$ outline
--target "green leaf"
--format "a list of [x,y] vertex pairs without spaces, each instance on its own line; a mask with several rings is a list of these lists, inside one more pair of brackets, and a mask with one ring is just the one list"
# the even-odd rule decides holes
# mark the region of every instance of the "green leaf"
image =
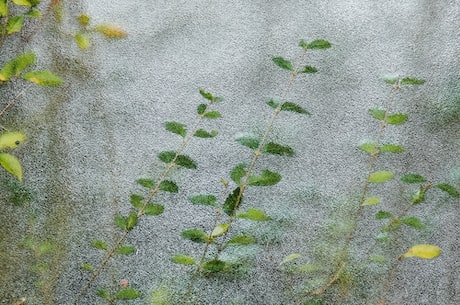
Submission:
[[210,138],[214,137],[219,133],[215,130],[211,130],[213,131],[209,132],[203,129],[198,129],[194,134],[195,137],[204,138]]
[[199,89],[199,93],[206,99],[212,102],[216,99],[215,98],[211,93],[206,91],[203,89]]
[[178,193],[179,189],[176,183],[172,181],[168,180],[165,180],[160,183],[159,188],[160,190],[172,193]]
[[458,198],[460,197],[460,193],[459,192],[456,188],[449,184],[445,183],[441,183],[434,186],[449,194],[451,197]]
[[422,176],[418,174],[406,174],[400,178],[402,182],[409,183],[421,183],[426,182],[426,179]]
[[268,170],[263,170],[260,176],[254,175],[250,176],[248,180],[247,184],[253,186],[269,186],[277,184],[281,179],[281,175],[275,172],[272,172]]
[[265,103],[271,107],[271,108],[276,109],[279,105],[279,103],[272,99],[271,99]]
[[90,264],[86,263],[82,263],[84,264],[81,264],[80,268],[86,271],[89,271],[90,272],[94,270],[94,267]]
[[246,174],[247,173],[246,168],[246,164],[244,163],[240,163],[233,168],[230,174],[231,179],[237,184],[239,185],[241,184],[241,180]]
[[386,110],[373,108],[374,109],[369,109],[369,111],[370,115],[374,117],[375,119],[379,120],[383,120],[385,117]]
[[118,300],[131,300],[136,299],[141,297],[141,293],[135,289],[128,287],[120,290],[115,294],[114,298]]
[[160,204],[154,204],[150,203],[145,206],[144,213],[146,215],[153,216],[157,216],[163,213],[164,211],[164,206]]
[[225,270],[227,266],[227,265],[224,261],[217,259],[215,259],[207,262],[203,265],[203,269],[209,272],[220,272]]
[[145,178],[140,178],[136,180],[136,183],[148,189],[152,189],[155,185],[155,183],[153,179]]
[[300,69],[299,73],[314,73],[318,72],[317,68],[310,66],[306,65],[308,66],[305,66],[301,71]]
[[423,186],[420,186],[418,191],[414,194],[413,193],[412,200],[412,204],[418,204],[424,201],[425,200],[425,196],[426,190]]
[[131,205],[138,209],[142,208],[143,207],[143,203],[142,200],[144,199],[141,195],[135,194],[131,194],[130,197],[130,201]]
[[126,219],[126,230],[131,230],[137,225],[138,219],[137,213],[133,212],[131,212]]
[[416,257],[426,259],[431,259],[436,257],[440,255],[442,250],[438,247],[434,245],[424,244],[419,244],[411,247],[406,253],[401,256],[403,258],[412,257]]
[[283,58],[284,57],[275,57],[271,59],[273,60],[273,62],[278,66],[283,69],[291,71],[295,70],[293,68],[293,67],[292,63],[288,60]]
[[25,69],[31,65],[35,62],[35,54],[32,52],[28,52],[19,55],[12,59],[5,64],[0,71],[0,81],[8,81],[12,76],[17,76]]
[[369,257],[369,259],[370,261],[376,263],[380,263],[382,264],[387,262],[387,258],[386,260],[385,256],[381,255],[374,254]]
[[22,28],[24,21],[24,16],[12,16],[8,21],[6,26],[7,34],[10,35],[20,31]]
[[288,255],[282,260],[281,264],[285,264],[291,261],[302,257],[303,256],[299,253],[294,253],[289,255]]
[[221,236],[225,234],[227,234],[226,233],[230,227],[230,224],[228,223],[224,223],[216,226],[211,233],[211,237],[213,238]]
[[97,249],[102,250],[107,250],[108,248],[108,244],[105,242],[101,240],[95,240],[91,242],[91,246]]
[[400,113],[399,114],[395,114],[391,115],[388,116],[387,121],[388,124],[399,125],[404,124],[407,120],[409,115]]
[[176,157],[176,152],[172,151],[162,151],[158,156],[159,159],[165,163],[171,163],[175,158],[175,163],[178,165],[185,167],[185,168],[194,169],[196,168],[196,164],[192,159],[187,156],[183,155],[178,155],[176,159]]
[[297,104],[290,102],[284,102],[281,107],[281,111],[286,111],[295,112],[301,114],[310,115],[310,113],[306,110]]
[[61,84],[62,83],[62,79],[57,76],[50,71],[46,70],[42,70],[44,71],[30,71],[24,74],[23,77],[24,79],[41,86],[57,86]]
[[13,3],[20,6],[26,6],[31,7],[32,5],[30,1],[26,0],[12,0]]
[[258,148],[260,141],[259,139],[252,137],[248,136],[246,137],[241,137],[236,139],[236,141],[242,145],[255,150],[256,149]]
[[331,47],[331,43],[323,39],[317,39],[308,44],[308,49],[326,49]]
[[201,243],[206,243],[208,239],[208,235],[206,233],[199,229],[187,229],[189,230],[184,230],[181,234],[182,237],[186,239],[190,240],[194,242]]
[[374,154],[372,153],[376,152],[376,148],[377,148],[375,143],[371,143],[367,142],[358,146],[361,150],[368,153],[369,154]]
[[103,289],[98,289],[97,291],[97,295],[102,298],[105,299],[110,299],[110,294],[107,290]]
[[91,45],[91,40],[90,36],[86,33],[77,33],[74,37],[78,47],[82,50],[84,50],[88,49]]
[[0,0],[0,17],[6,17],[8,14],[8,7],[7,0]]
[[406,77],[404,78],[402,78],[400,82],[400,85],[421,85],[425,83],[425,80],[421,79]]
[[396,77],[389,77],[387,78],[382,79],[386,82],[386,83],[391,84],[393,85],[397,83],[399,79]]
[[378,211],[375,216],[376,219],[379,220],[391,218],[394,216],[389,212],[385,211],[380,210],[382,211]]
[[222,116],[220,112],[215,110],[210,111],[206,112],[202,115],[206,118],[211,119],[216,119],[221,117]]
[[0,165],[7,171],[13,175],[18,179],[18,181],[22,182],[23,173],[22,172],[22,167],[18,158],[10,154],[6,153],[0,153]]
[[303,39],[300,40],[298,45],[302,48],[306,50],[308,47],[308,43]]
[[128,245],[120,245],[115,251],[116,254],[126,255],[130,255],[135,253],[136,252],[136,248],[132,246]]
[[380,199],[376,197],[367,197],[364,201],[362,205],[364,206],[371,205],[375,205],[381,203]]
[[369,177],[368,181],[372,183],[382,183],[392,179],[394,176],[394,174],[392,172],[383,170],[384,171],[379,171],[371,174]]
[[0,135],[0,150],[6,148],[13,149],[17,147],[26,140],[26,136],[24,133],[16,131],[12,131],[14,132],[6,132]]
[[229,245],[248,245],[253,244],[255,243],[255,239],[253,237],[245,235],[239,235],[230,239],[227,243]]
[[126,230],[126,224],[127,226],[126,218],[121,215],[118,214],[114,216],[114,221],[117,227],[118,227],[123,230]]
[[79,15],[77,19],[80,25],[86,27],[84,26],[88,26],[90,23],[91,19],[88,15],[84,14],[80,14],[82,15]]
[[193,265],[196,263],[194,258],[193,257],[181,254],[177,254],[171,258],[172,262],[183,265]]
[[200,105],[199,104],[197,108],[197,112],[199,115],[203,115],[206,111],[208,106],[205,104],[201,104]]
[[198,194],[200,195],[195,195],[188,197],[191,203],[196,204],[204,205],[217,206],[217,198],[215,195],[209,194]]
[[423,229],[425,226],[419,218],[412,216],[407,216],[400,219],[402,223],[406,225],[414,228],[418,230]]
[[152,305],[169,305],[173,304],[172,300],[172,292],[167,288],[163,286],[159,286],[161,287],[157,288],[150,293],[150,297],[149,304]]
[[240,204],[241,203],[243,198],[242,195],[240,197],[240,191],[241,191],[240,187],[238,187],[234,189],[234,190],[227,198],[223,205],[223,210],[227,215],[231,216]]
[[245,212],[238,212],[236,215],[237,217],[251,220],[256,221],[266,221],[271,219],[272,218],[268,216],[262,211],[254,208],[250,208]]
[[185,125],[181,123],[173,121],[168,121],[170,122],[165,122],[164,125],[166,129],[166,130],[184,137],[186,136],[187,132]]
[[385,144],[381,146],[380,149],[381,152],[400,153],[404,152],[404,148],[402,146],[394,144]]
[[270,154],[280,155],[289,156],[289,157],[294,156],[294,150],[290,147],[285,145],[281,145],[273,142],[269,142],[264,146],[263,151]]

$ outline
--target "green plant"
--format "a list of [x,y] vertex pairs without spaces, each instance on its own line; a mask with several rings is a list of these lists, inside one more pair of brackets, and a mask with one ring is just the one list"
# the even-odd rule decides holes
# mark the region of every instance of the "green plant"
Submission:
[[[327,254],[332,263],[332,270],[316,264],[303,264],[299,266],[290,262],[299,258],[301,254],[292,254],[285,258],[286,268],[299,272],[309,273],[316,278],[307,288],[307,294],[313,296],[312,301],[320,299],[326,300],[333,299],[338,303],[347,298],[350,281],[343,278],[348,274],[356,273],[358,267],[354,261],[352,248],[353,242],[359,233],[358,228],[367,208],[376,205],[385,205],[389,208],[380,210],[375,215],[375,219],[388,221],[381,228],[381,232],[377,237],[377,241],[386,251],[382,254],[371,254],[369,258],[370,263],[378,263],[393,266],[389,268],[387,279],[382,289],[382,295],[377,304],[381,305],[385,304],[385,296],[391,286],[391,281],[399,265],[408,257],[415,257],[430,259],[437,257],[442,251],[436,246],[428,244],[417,244],[410,247],[400,244],[404,232],[403,227],[411,228],[420,231],[425,226],[423,221],[408,212],[420,208],[421,203],[426,202],[426,194],[432,190],[433,184],[419,174],[410,173],[401,176],[401,182],[406,185],[417,185],[416,187],[401,193],[403,204],[399,204],[396,212],[390,211],[391,205],[382,203],[382,199],[371,194],[377,190],[377,186],[395,178],[394,172],[387,169],[377,170],[377,159],[383,153],[391,153],[395,154],[404,152],[405,148],[399,144],[389,143],[384,143],[384,131],[388,125],[402,125],[406,123],[408,115],[404,113],[393,113],[396,92],[409,85],[422,85],[425,81],[420,79],[405,77],[405,78],[385,80],[392,85],[392,94],[385,109],[374,108],[369,110],[369,114],[380,123],[376,141],[362,143],[358,148],[370,155],[369,169],[359,197],[357,206],[352,207],[348,217],[341,214],[344,227],[338,231],[344,238],[342,244],[336,245]],[[433,185],[438,189],[442,190],[450,196],[456,198],[460,196],[455,187],[447,183],[440,183]],[[330,289],[334,297],[326,295]],[[317,277],[322,277],[321,282],[316,281]],[[343,222],[343,218],[350,220]],[[329,273],[327,277],[323,276]]]
[[[203,120],[210,119],[216,119],[221,116],[220,112],[213,109],[213,106],[223,100],[200,88],[199,94],[208,102],[199,104],[197,108],[198,120],[189,130],[184,123],[174,121],[170,121],[163,123],[166,130],[180,136],[182,140],[176,151],[163,151],[158,154],[158,158],[163,162],[166,163],[166,167],[156,180],[149,178],[141,178],[136,181],[137,184],[148,190],[147,197],[136,193],[130,196],[131,211],[126,215],[117,214],[114,218],[114,223],[121,232],[112,245],[105,241],[99,239],[92,242],[92,247],[105,252],[102,262],[95,268],[92,264],[86,263],[82,264],[81,268],[91,273],[85,286],[83,286],[72,303],[77,304],[98,277],[105,269],[112,258],[116,255],[129,255],[136,252],[136,247],[124,243],[130,232],[136,228],[140,223],[138,222],[145,216],[157,216],[163,213],[164,209],[164,205],[154,202],[157,194],[162,191],[172,193],[177,193],[179,188],[177,184],[168,178],[174,168],[179,167],[190,169],[197,169],[197,163],[191,158],[183,153],[189,143],[194,137],[205,138],[211,138],[217,135],[217,131],[207,131],[199,127]],[[139,298],[142,294],[137,290],[130,287],[122,287],[116,291],[112,291],[107,288],[100,288],[97,293],[101,298],[107,300],[109,304],[113,304],[118,300],[126,300]]]
[[[187,229],[181,233],[182,237],[193,242],[204,244],[202,253],[197,260],[192,255],[178,254],[171,258],[173,262],[187,266],[191,266],[193,270],[189,284],[182,299],[183,304],[193,301],[193,289],[198,276],[203,275],[207,276],[215,274],[232,273],[245,260],[244,256],[231,261],[222,257],[227,249],[236,246],[248,246],[256,242],[254,237],[244,234],[230,234],[230,230],[234,227],[237,219],[245,219],[258,222],[272,219],[264,211],[250,206],[243,212],[242,207],[243,199],[246,188],[254,186],[256,187],[273,186],[281,180],[281,175],[269,169],[262,169],[257,173],[257,162],[265,154],[292,157],[295,150],[289,146],[270,141],[270,136],[276,120],[281,112],[292,112],[304,115],[311,114],[298,104],[285,100],[292,83],[299,74],[308,74],[317,72],[317,68],[303,65],[304,58],[308,50],[321,50],[329,48],[331,44],[326,40],[320,39],[308,43],[303,40],[298,45],[304,50],[296,67],[288,60],[282,57],[276,57],[272,58],[275,65],[289,72],[291,76],[285,92],[280,101],[274,99],[268,100],[267,105],[273,109],[273,113],[261,137],[243,136],[236,139],[239,143],[253,151],[253,158],[247,163],[240,163],[233,167],[230,173],[230,178],[236,186],[229,191],[224,202],[219,204],[216,195],[207,193],[195,195],[188,197],[192,204],[209,206],[215,210],[215,217],[213,221],[213,227],[207,232],[195,228]],[[231,182],[222,179],[222,183],[226,189],[230,186]]]

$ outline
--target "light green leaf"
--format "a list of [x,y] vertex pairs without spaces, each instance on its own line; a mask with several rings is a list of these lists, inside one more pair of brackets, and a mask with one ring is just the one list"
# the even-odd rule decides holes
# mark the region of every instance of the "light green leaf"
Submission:
[[179,135],[183,137],[185,137],[187,133],[186,127],[187,126],[183,124],[178,122],[170,121],[169,122],[165,122],[164,125],[166,129],[167,130],[171,132]]
[[263,170],[260,176],[254,175],[250,176],[248,180],[247,184],[253,186],[269,186],[277,184],[281,179],[281,175],[275,172],[273,172],[269,170]]
[[425,226],[422,221],[418,218],[413,216],[407,216],[400,219],[402,223],[406,225],[414,228],[418,230],[423,229]]
[[153,216],[157,216],[163,213],[164,211],[164,206],[160,204],[156,204],[150,203],[145,206],[144,213],[146,215]]
[[236,139],[236,141],[242,145],[255,150],[256,149],[258,148],[260,141],[258,138],[247,136],[243,137],[241,137]]
[[317,68],[310,66],[306,66],[301,70],[300,69],[299,73],[314,73],[318,72]]
[[361,150],[368,153],[369,154],[374,154],[372,153],[376,152],[376,144],[374,143],[367,142],[358,146]]
[[286,70],[293,71],[293,67],[292,63],[288,60],[283,58],[284,57],[274,57],[272,59],[275,64],[281,68]]
[[90,272],[94,270],[94,267],[90,264],[88,263],[84,263],[80,265],[80,268],[86,271],[89,271]]
[[0,0],[0,17],[6,17],[8,14],[8,7],[7,0]]
[[219,133],[215,130],[211,130],[213,131],[209,132],[203,129],[198,129],[194,134],[195,137],[204,138],[210,138],[214,137]]
[[379,171],[371,174],[369,177],[368,181],[372,183],[382,183],[392,179],[394,176],[394,174],[392,172],[383,170],[384,171]]
[[110,294],[107,290],[103,289],[98,289],[97,292],[96,292],[98,296],[104,299],[110,299]]
[[303,256],[299,253],[295,253],[288,255],[282,260],[281,264],[285,264],[289,262],[297,259],[302,257]]
[[214,273],[215,272],[220,272],[225,270],[227,266],[227,264],[223,261],[218,259],[214,259],[214,260],[209,261],[204,264],[203,267],[204,270],[210,272]]
[[34,18],[38,18],[42,16],[42,15],[41,11],[40,11],[36,9],[32,9],[25,14],[23,15],[26,17]]
[[17,147],[26,140],[26,135],[22,132],[16,131],[12,131],[14,132],[6,132],[0,135],[0,150],[7,148],[12,149],[16,148]]
[[141,297],[141,293],[135,289],[128,287],[120,290],[114,295],[115,299],[120,300],[131,300],[136,299]]
[[126,219],[126,230],[131,230],[137,225],[138,219],[137,213],[133,212],[131,212]]
[[204,205],[217,206],[217,198],[215,195],[209,194],[198,194],[200,195],[196,195],[190,196],[188,199],[192,202],[190,203]]
[[379,120],[383,120],[385,117],[386,110],[373,108],[374,109],[369,109],[369,113],[376,119]]
[[172,181],[168,180],[165,180],[160,183],[159,188],[160,190],[172,193],[176,193],[180,190],[179,189],[176,183]]
[[208,235],[206,233],[199,229],[187,229],[189,230],[184,230],[181,234],[182,237],[197,243],[206,243],[208,239]]
[[167,287],[159,287],[151,292],[150,295],[149,305],[170,305],[174,303],[171,301],[172,297],[171,298],[172,294]]
[[241,203],[243,198],[242,195],[240,197],[240,191],[241,191],[240,187],[238,187],[234,189],[234,190],[227,198],[223,205],[223,210],[227,215],[231,216],[240,204]]
[[29,81],[42,86],[57,86],[61,84],[62,83],[62,79],[57,76],[50,71],[46,70],[42,70],[44,71],[30,71],[24,74],[23,78]]
[[138,209],[142,208],[143,206],[143,204],[142,200],[144,199],[141,195],[135,194],[131,194],[130,199],[130,201],[131,205]]
[[383,79],[386,83],[391,84],[393,85],[397,83],[399,79],[396,77],[388,77],[390,78],[385,78]]
[[230,239],[227,243],[229,245],[249,245],[255,243],[255,239],[253,237],[245,235],[239,235]]
[[385,144],[381,146],[380,149],[381,152],[400,153],[404,152],[404,148],[402,146],[394,144]]
[[92,247],[93,247],[100,250],[107,250],[108,248],[108,247],[107,243],[101,240],[95,240],[91,242]]
[[20,31],[22,28],[24,21],[24,16],[12,16],[8,21],[6,26],[7,34],[10,35]]
[[286,111],[295,112],[301,114],[310,115],[310,113],[306,110],[297,104],[290,102],[284,102],[281,107],[281,111]]
[[449,184],[445,183],[439,183],[441,184],[436,184],[435,186],[445,192],[449,194],[451,197],[458,198],[460,197],[460,193],[459,192],[456,188]]
[[400,82],[400,85],[421,85],[425,83],[425,80],[421,79],[406,77],[404,78],[402,78]]
[[116,254],[126,255],[130,255],[135,253],[136,252],[136,248],[132,246],[128,245],[120,245],[115,251]]
[[273,142],[269,142],[264,146],[263,151],[267,153],[272,154],[279,155],[290,156],[290,157],[294,155],[294,151],[291,147],[284,145],[278,144]]
[[364,206],[371,205],[375,205],[381,203],[380,199],[376,197],[367,197],[364,201],[362,205]]
[[18,179],[18,181],[22,182],[22,175],[23,175],[22,171],[22,167],[18,158],[10,154],[6,153],[0,153],[0,165],[7,171],[13,175]]
[[26,6],[31,7],[32,5],[32,3],[30,1],[26,0],[10,0],[15,4],[21,6]]
[[85,33],[77,33],[74,37],[78,47],[82,50],[84,50],[88,49],[91,45],[91,39],[89,35]]
[[223,223],[225,224],[220,224],[215,227],[212,232],[211,235],[212,238],[218,237],[223,235],[227,232],[230,227],[230,224],[228,223]]
[[400,178],[402,182],[409,183],[421,183],[426,182],[426,179],[422,176],[418,174],[406,174]]
[[420,186],[418,191],[414,194],[413,193],[412,200],[412,204],[418,204],[424,201],[425,200],[425,196],[426,190],[423,186]]
[[399,114],[395,114],[391,115],[388,116],[387,121],[388,124],[399,125],[404,124],[407,120],[409,115],[400,113]]
[[114,216],[114,221],[117,227],[118,227],[123,230],[126,230],[126,223],[127,225],[126,218],[123,216],[118,214]]
[[35,54],[32,52],[28,52],[19,55],[14,58],[6,63],[2,68],[0,71],[0,81],[8,81],[11,77],[16,76],[18,76],[23,70],[31,65],[35,62]]
[[382,255],[378,255],[374,254],[370,256],[369,260],[372,262],[376,263],[380,263],[382,264],[387,262],[387,259]]
[[220,112],[215,110],[210,111],[206,112],[202,115],[206,118],[211,119],[216,119],[221,117],[222,116]]
[[331,47],[331,43],[323,39],[317,39],[308,44],[308,49],[317,49],[317,50],[330,48]]
[[230,174],[231,179],[237,184],[239,185],[241,184],[241,180],[246,174],[246,164],[244,163],[240,163],[233,168]]
[[183,265],[193,265],[196,263],[194,258],[190,256],[181,254],[177,254],[171,258],[172,262]]
[[401,256],[403,258],[412,257],[416,257],[424,259],[432,259],[440,255],[442,250],[438,247],[434,245],[426,244],[419,244],[411,247],[406,253]]
[[251,220],[256,221],[266,221],[271,219],[272,218],[268,216],[262,211],[254,208],[250,208],[245,212],[238,212],[236,215],[237,217]]
[[152,189],[155,185],[155,183],[153,179],[145,178],[140,178],[136,180],[136,183],[148,189]]

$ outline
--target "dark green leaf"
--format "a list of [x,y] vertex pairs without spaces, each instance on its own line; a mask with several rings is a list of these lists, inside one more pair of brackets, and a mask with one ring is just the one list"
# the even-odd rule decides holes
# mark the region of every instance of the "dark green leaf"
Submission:
[[274,57],[272,59],[275,64],[281,68],[286,70],[293,71],[293,67],[292,63],[288,60],[283,58],[284,57]]
[[257,221],[266,221],[271,219],[270,217],[265,214],[266,213],[258,209],[250,208],[245,212],[238,212],[236,216],[240,218],[242,218]]
[[24,16],[12,16],[8,21],[6,27],[7,34],[10,35],[14,33],[19,32],[22,28],[24,21]]
[[177,254],[171,258],[172,262],[177,263],[175,264],[189,265],[193,265],[195,264],[195,260],[193,257],[181,254]]
[[402,146],[394,144],[385,144],[380,147],[380,151],[383,152],[397,153],[401,153],[405,150],[404,149]]
[[143,178],[141,178],[136,180],[136,183],[146,188],[151,189],[154,187],[155,183],[153,179]]
[[400,85],[420,85],[425,83],[425,80],[421,79],[406,77],[404,78],[402,78],[400,82]]
[[183,167],[190,169],[196,169],[197,167],[196,163],[189,157],[185,155],[179,155],[176,160],[176,164]]
[[308,43],[303,39],[300,40],[298,45],[302,48],[306,50],[308,47]]
[[165,122],[164,125],[166,129],[167,130],[171,132],[179,135],[183,137],[185,137],[187,133],[186,126],[183,124],[178,122],[172,121],[168,121],[170,122]]
[[46,70],[42,70],[44,71],[30,71],[26,73],[23,75],[23,79],[27,80],[38,85],[45,86],[57,86],[61,84],[62,83],[62,79],[57,76],[50,71]]
[[190,196],[188,199],[192,202],[190,203],[204,205],[217,206],[217,198],[215,195],[209,194],[198,194],[200,195],[196,195]]
[[199,92],[204,98],[210,101],[214,101],[215,99],[215,98],[211,93],[204,90],[205,89],[200,89]]
[[246,164],[244,163],[240,163],[233,168],[230,175],[231,178],[236,184],[241,185],[241,180],[246,174]]
[[125,230],[127,225],[126,218],[119,214],[114,216],[114,221],[117,227],[118,227],[123,230]]
[[141,293],[133,288],[128,287],[120,290],[114,295],[115,299],[122,300],[131,300],[136,299],[141,297]]
[[216,119],[221,117],[221,113],[219,111],[213,110],[211,111],[205,112],[203,116],[206,118],[211,119]]
[[456,188],[449,184],[445,183],[441,183],[436,185],[435,186],[443,191],[448,193],[451,197],[458,198],[460,197],[460,193],[459,192]]
[[206,243],[208,239],[208,235],[204,232],[202,230],[196,229],[187,229],[189,230],[184,230],[181,234],[182,237],[197,243]]
[[18,55],[14,58],[6,63],[2,68],[0,71],[0,81],[8,81],[11,77],[19,75],[22,71],[31,65],[35,62],[35,56],[33,52],[29,52]]
[[425,226],[419,218],[412,216],[408,216],[401,218],[401,222],[406,225],[414,228],[418,230],[423,229]]
[[143,205],[142,200],[144,199],[141,195],[135,194],[131,194],[130,198],[130,202],[134,207],[138,209],[142,208]]
[[306,66],[301,70],[300,69],[299,73],[314,73],[318,72],[317,68],[310,66]]
[[241,194],[240,196],[240,191],[241,191],[240,187],[238,187],[234,189],[234,190],[227,198],[223,205],[223,210],[227,215],[231,216],[238,207],[242,201],[243,198]]
[[204,270],[210,272],[219,272],[224,271],[227,265],[225,262],[218,259],[214,259],[214,260],[209,261],[204,264],[203,267]]
[[93,247],[100,250],[107,250],[108,248],[108,247],[107,243],[101,240],[95,240],[91,242],[92,247]]
[[173,193],[177,193],[179,189],[176,183],[172,181],[168,180],[165,180],[160,183],[159,188],[160,190]]
[[248,245],[253,244],[255,243],[255,239],[253,237],[245,235],[239,235],[230,239],[227,243],[229,245]]
[[382,120],[386,117],[385,116],[386,111],[382,109],[377,109],[373,108],[375,109],[369,109],[369,113],[376,119],[378,120]]
[[399,125],[404,124],[407,120],[409,115],[400,113],[399,114],[395,114],[391,115],[388,116],[387,121],[388,124]]
[[283,111],[287,111],[296,112],[296,113],[310,115],[310,113],[300,106],[294,103],[290,102],[284,102],[281,107],[282,112]]
[[269,142],[264,146],[263,151],[270,154],[283,155],[288,156],[292,156],[294,155],[294,151],[291,147],[283,145],[277,144],[278,143]]
[[326,49],[331,47],[331,43],[323,39],[317,39],[319,40],[315,40],[308,44],[308,49]]
[[158,156],[158,157],[161,161],[165,163],[169,163],[173,161],[176,156],[176,152],[172,151],[162,151]]
[[277,174],[279,173],[272,172],[268,170],[263,170],[261,176],[253,175],[248,179],[248,185],[257,186],[269,186],[277,184],[281,179],[281,175]]
[[131,212],[128,216],[126,220],[126,230],[131,230],[137,225],[138,219],[137,213],[133,212]]
[[120,245],[115,251],[116,254],[126,255],[130,255],[135,253],[136,251],[135,247],[128,245]]
[[253,137],[249,137],[249,136],[247,137],[241,137],[236,139],[236,141],[240,143],[242,145],[252,149],[257,149],[259,145],[260,141],[259,139]]
[[144,210],[144,214],[151,216],[156,216],[162,214],[164,211],[164,206],[160,204],[155,204],[149,203],[151,204],[147,204]]
[[205,104],[202,104],[198,105],[197,109],[197,113],[200,115],[201,115],[205,113],[207,109],[207,105]]
[[382,211],[378,211],[375,216],[376,219],[379,220],[391,218],[394,216],[389,212],[385,211],[380,210]]
[[219,133],[215,130],[211,130],[213,131],[209,132],[203,129],[198,129],[194,134],[195,137],[204,138],[210,138],[214,137]]
[[265,103],[274,109],[276,109],[279,105],[279,103],[272,99],[267,102]]
[[422,183],[426,181],[426,179],[422,176],[418,174],[406,174],[400,178],[402,182],[409,183]]
[[373,154],[376,150],[376,144],[374,143],[364,143],[358,146],[359,148],[360,149],[368,153],[369,154]]

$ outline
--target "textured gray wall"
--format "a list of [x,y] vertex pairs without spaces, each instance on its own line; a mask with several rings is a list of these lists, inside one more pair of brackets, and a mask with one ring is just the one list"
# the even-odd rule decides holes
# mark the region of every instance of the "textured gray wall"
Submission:
[[[401,143],[408,149],[404,154],[381,157],[378,167],[392,169],[397,173],[418,172],[435,181],[445,181],[460,187],[460,151],[459,1],[236,1],[116,1],[100,0],[83,6],[66,4],[66,18],[59,28],[48,27],[22,47],[36,51],[43,67],[50,67],[65,78],[65,84],[57,89],[29,88],[2,124],[25,129],[30,139],[19,151],[25,170],[24,184],[35,196],[26,209],[2,202],[2,251],[9,257],[4,266],[0,304],[11,304],[15,298],[28,297],[30,304],[67,304],[87,277],[78,269],[81,262],[97,262],[101,255],[87,246],[95,238],[113,239],[112,216],[119,211],[129,210],[129,194],[137,189],[134,179],[156,175],[164,166],[155,157],[159,151],[177,148],[180,138],[163,130],[163,121],[175,119],[192,126],[196,105],[202,101],[197,88],[205,88],[225,99],[218,107],[225,117],[207,125],[220,131],[219,136],[211,140],[194,140],[186,151],[200,165],[197,171],[180,170],[172,175],[181,187],[179,194],[160,197],[167,207],[163,216],[145,220],[127,239],[140,250],[136,255],[116,260],[95,286],[128,278],[134,287],[146,292],[161,286],[182,287],[188,278],[187,269],[169,262],[175,253],[200,253],[200,247],[180,238],[180,231],[192,227],[209,228],[213,219],[212,210],[193,207],[185,200],[190,194],[207,191],[225,198],[220,182],[238,162],[250,162],[251,152],[234,141],[236,135],[245,132],[261,134],[271,113],[264,101],[283,94],[288,75],[271,63],[271,57],[280,55],[294,60],[300,55],[299,40],[328,39],[334,46],[329,50],[307,53],[307,63],[317,67],[320,73],[299,77],[286,97],[313,112],[310,118],[283,113],[277,122],[272,138],[296,148],[295,158],[262,157],[259,169],[267,167],[280,172],[284,179],[275,187],[247,189],[246,202],[265,211],[274,218],[273,222],[253,225],[242,220],[237,226],[255,234],[266,243],[266,247],[250,248],[256,255],[255,268],[240,280],[207,279],[200,282],[202,304],[301,304],[287,292],[300,281],[285,276],[279,264],[285,255],[300,251],[306,261],[313,260],[314,247],[325,242],[321,228],[341,215],[341,205],[357,197],[368,167],[368,157],[355,147],[362,141],[375,138],[378,125],[367,113],[368,108],[385,105],[391,90],[381,79],[386,75],[414,76],[428,80],[423,86],[406,90],[399,94],[394,108],[411,114],[406,126],[388,128],[385,139]],[[434,243],[443,249],[443,255],[433,261],[409,260],[402,264],[388,296],[389,304],[460,304],[458,202],[437,193],[415,212],[431,224],[425,232],[406,241],[408,245],[419,242]],[[76,30],[72,17],[87,12],[95,23],[112,22],[120,24],[128,33],[127,39],[111,42],[95,37],[93,48],[84,52],[78,50],[68,35]],[[356,258],[364,260],[379,229],[372,217],[380,207],[366,209],[355,244]],[[53,256],[34,255],[20,245],[25,236],[57,243]],[[383,280],[365,283],[364,296],[351,297],[347,304],[367,304]],[[48,270],[39,276],[28,269],[41,260],[49,262]],[[93,289],[80,304],[95,304],[97,299]],[[390,202],[398,203],[397,191],[384,197]],[[385,190],[397,190],[397,183],[392,181]]]

